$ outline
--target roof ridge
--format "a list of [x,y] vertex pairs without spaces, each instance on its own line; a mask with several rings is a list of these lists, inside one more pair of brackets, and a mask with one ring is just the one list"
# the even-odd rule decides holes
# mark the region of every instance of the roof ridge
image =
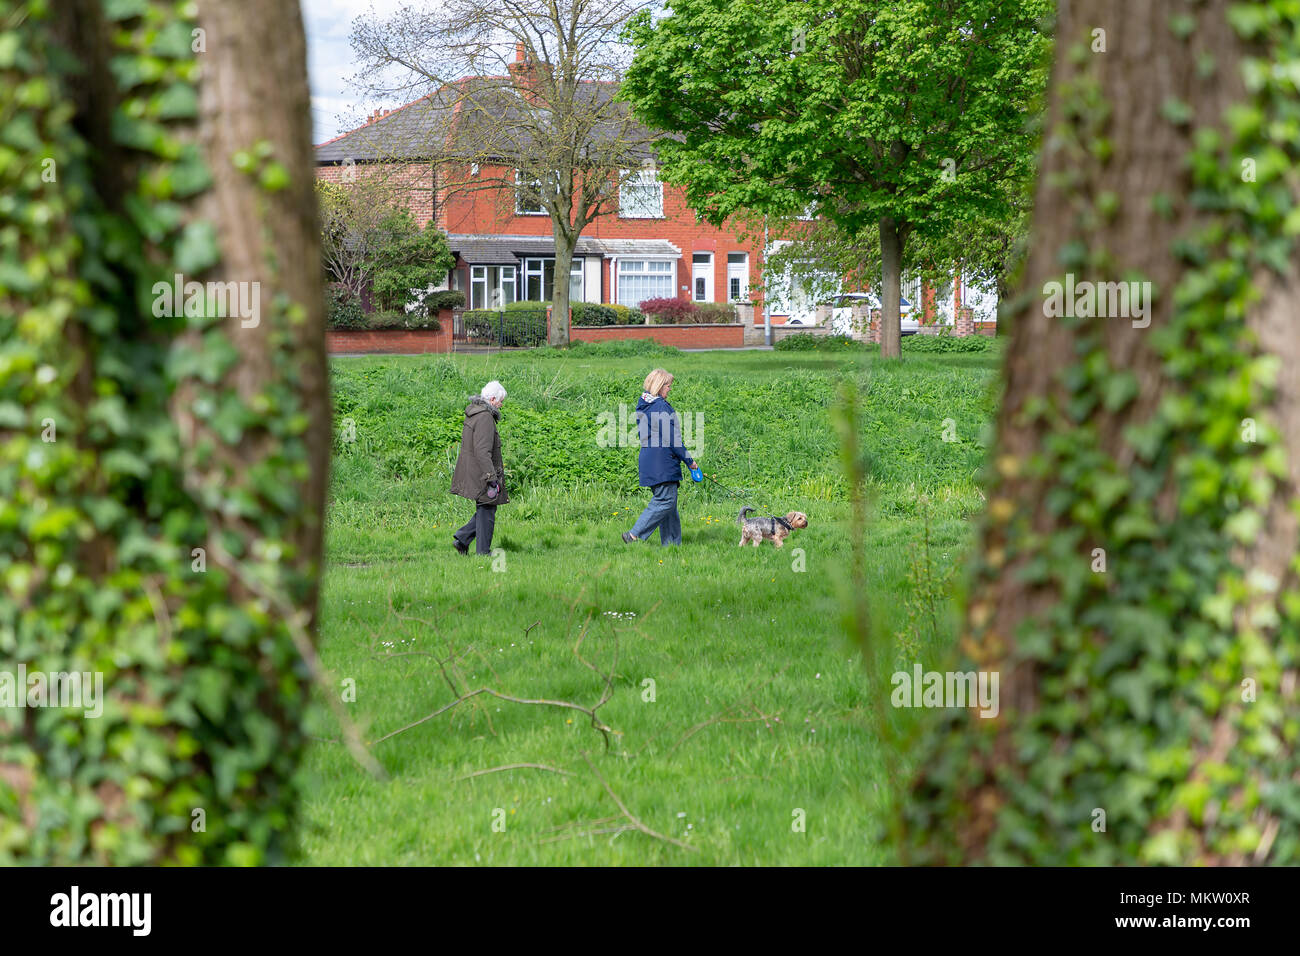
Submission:
[[[381,116],[368,120],[361,125],[322,142],[314,144],[313,149],[332,144],[379,122],[384,119],[424,100],[430,100],[437,94],[450,87],[457,86],[475,80],[510,80],[514,78],[508,75],[484,74],[459,77],[447,83],[442,84],[438,89],[387,111]],[[621,85],[621,81],[605,80],[579,80],[578,85],[607,86]],[[452,113],[459,113],[462,96],[458,97]],[[448,136],[452,132],[449,123]]]

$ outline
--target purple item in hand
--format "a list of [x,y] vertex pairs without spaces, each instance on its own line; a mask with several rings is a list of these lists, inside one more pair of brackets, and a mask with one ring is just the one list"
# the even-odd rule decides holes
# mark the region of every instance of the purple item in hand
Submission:
[[495,481],[490,481],[487,485],[487,496],[490,498],[496,498],[499,492],[499,484]]

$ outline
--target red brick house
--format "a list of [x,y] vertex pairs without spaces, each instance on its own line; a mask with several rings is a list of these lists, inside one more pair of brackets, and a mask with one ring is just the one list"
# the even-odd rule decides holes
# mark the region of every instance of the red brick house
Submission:
[[[447,176],[444,145],[456,134],[454,112],[445,106],[455,92],[445,89],[394,110],[376,111],[363,127],[316,146],[317,176],[330,181],[348,181],[367,165],[383,164],[386,174],[399,177],[412,212],[422,226],[432,219],[447,235],[456,259],[446,284],[465,293],[469,308],[489,308],[517,300],[549,300],[555,280],[551,217],[527,200],[527,193],[506,188],[473,188],[476,175],[488,182],[510,174],[509,166],[459,168]],[[569,279],[572,301],[636,305],[648,298],[685,296],[701,302],[736,303],[742,319],[760,326],[764,320],[760,278],[763,261],[761,236],[744,238],[739,229],[717,228],[700,221],[686,203],[683,191],[659,182],[652,159],[619,192],[616,212],[596,217],[581,233]],[[520,49],[510,72],[517,77],[529,69]],[[786,322],[790,308],[774,303],[773,324]]]

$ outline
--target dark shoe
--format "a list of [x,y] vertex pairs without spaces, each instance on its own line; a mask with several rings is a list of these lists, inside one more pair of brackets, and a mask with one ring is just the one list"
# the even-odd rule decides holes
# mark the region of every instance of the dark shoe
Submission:
[[457,552],[463,556],[468,556],[469,552],[468,546],[463,544],[458,539],[453,539],[454,546]]
[[622,538],[623,542],[627,543],[631,543],[640,540],[631,534],[631,532],[622,532]]

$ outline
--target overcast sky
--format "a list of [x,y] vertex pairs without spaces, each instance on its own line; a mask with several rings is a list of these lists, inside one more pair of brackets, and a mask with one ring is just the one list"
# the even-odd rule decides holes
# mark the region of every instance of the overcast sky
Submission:
[[[352,22],[358,15],[368,15],[373,10],[378,17],[386,17],[403,5],[418,6],[420,0],[301,0],[308,50],[308,66],[312,97],[313,142],[320,143],[355,127],[369,105],[361,101],[358,94],[348,87],[347,81],[357,70],[348,39]],[[400,105],[392,102],[388,107]]]

